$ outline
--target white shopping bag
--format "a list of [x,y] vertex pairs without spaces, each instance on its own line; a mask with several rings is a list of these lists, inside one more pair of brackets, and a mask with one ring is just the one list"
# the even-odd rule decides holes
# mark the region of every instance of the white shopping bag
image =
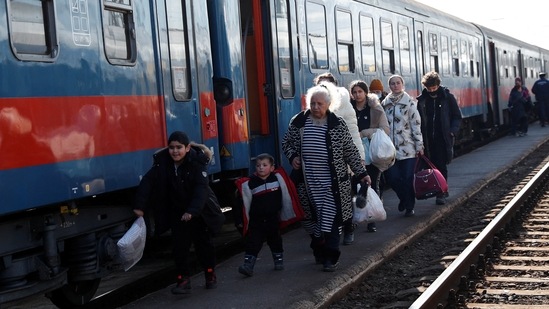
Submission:
[[372,139],[370,142],[370,152],[372,163],[382,172],[386,170],[390,167],[395,163],[396,154],[396,150],[389,136],[381,129],[377,129],[377,130],[373,135]]
[[367,222],[375,222],[382,221],[386,220],[386,212],[384,208],[381,200],[375,191],[368,185],[366,191],[366,187],[361,187],[356,196],[353,200],[353,222],[358,223],[366,221]]
[[146,226],[143,217],[138,217],[134,222],[128,231],[124,235],[117,243],[119,260],[120,260],[123,266],[125,271],[127,271],[137,263],[141,258],[143,254],[144,249],[146,240]]

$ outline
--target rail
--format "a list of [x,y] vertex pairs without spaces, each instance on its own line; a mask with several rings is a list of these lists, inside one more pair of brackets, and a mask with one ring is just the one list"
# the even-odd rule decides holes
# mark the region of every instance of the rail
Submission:
[[451,264],[421,295],[409,308],[412,309],[437,308],[442,308],[442,305],[448,301],[450,291],[455,291],[455,287],[459,285],[464,275],[468,273],[472,265],[477,264],[478,258],[485,252],[487,247],[492,243],[495,235],[511,221],[515,214],[538,187],[545,182],[549,172],[549,163],[547,163],[525,186],[501,211],[488,225]]

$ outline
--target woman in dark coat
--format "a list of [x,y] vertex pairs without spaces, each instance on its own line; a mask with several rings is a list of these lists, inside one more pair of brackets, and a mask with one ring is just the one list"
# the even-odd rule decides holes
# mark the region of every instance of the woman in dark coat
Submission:
[[527,135],[528,129],[528,116],[526,108],[531,108],[531,100],[528,89],[522,85],[522,80],[519,76],[515,80],[515,86],[511,91],[509,96],[508,107],[511,115],[512,123],[512,130],[513,135],[520,137]]
[[156,234],[160,234],[171,228],[173,239],[173,253],[177,272],[176,276],[177,280],[176,286],[171,291],[175,294],[184,294],[189,293],[191,288],[189,258],[190,246],[194,244],[198,258],[204,269],[207,289],[216,288],[216,276],[214,271],[216,263],[214,246],[211,239],[212,235],[205,220],[201,215],[202,210],[208,199],[209,187],[209,181],[207,175],[207,165],[213,155],[205,145],[191,143],[185,133],[177,131],[171,134],[168,140],[168,147],[154,154],[154,165],[143,178],[138,189],[134,211],[139,216],[143,216],[144,212],[150,209],[154,211]]
[[339,99],[338,94],[322,84],[309,89],[306,97],[308,109],[294,116],[282,141],[282,149],[292,165],[292,177],[297,188],[301,204],[305,213],[305,218],[302,222],[306,230],[312,238],[311,246],[317,262],[323,264],[323,270],[331,272],[336,270],[340,254],[339,246],[341,230],[344,221],[352,217],[351,184],[350,168],[358,179],[369,184],[371,181],[363,164],[358,149],[353,142],[351,134],[344,120],[329,111],[329,105]]

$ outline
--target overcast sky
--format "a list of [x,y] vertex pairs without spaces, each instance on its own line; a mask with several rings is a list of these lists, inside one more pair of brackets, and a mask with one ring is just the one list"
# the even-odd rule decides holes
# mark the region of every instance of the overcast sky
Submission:
[[521,40],[544,48],[549,50],[549,3],[545,0],[521,0],[517,1],[497,0],[415,0],[437,9],[451,14],[467,21],[473,22]]

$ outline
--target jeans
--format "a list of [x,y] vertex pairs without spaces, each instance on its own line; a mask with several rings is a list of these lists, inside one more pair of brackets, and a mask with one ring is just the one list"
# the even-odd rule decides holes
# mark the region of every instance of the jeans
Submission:
[[413,210],[415,205],[415,195],[413,187],[414,171],[415,165],[417,158],[408,158],[410,159],[397,160],[394,165],[385,172],[386,179],[399,198],[401,207],[398,208],[409,210]]

